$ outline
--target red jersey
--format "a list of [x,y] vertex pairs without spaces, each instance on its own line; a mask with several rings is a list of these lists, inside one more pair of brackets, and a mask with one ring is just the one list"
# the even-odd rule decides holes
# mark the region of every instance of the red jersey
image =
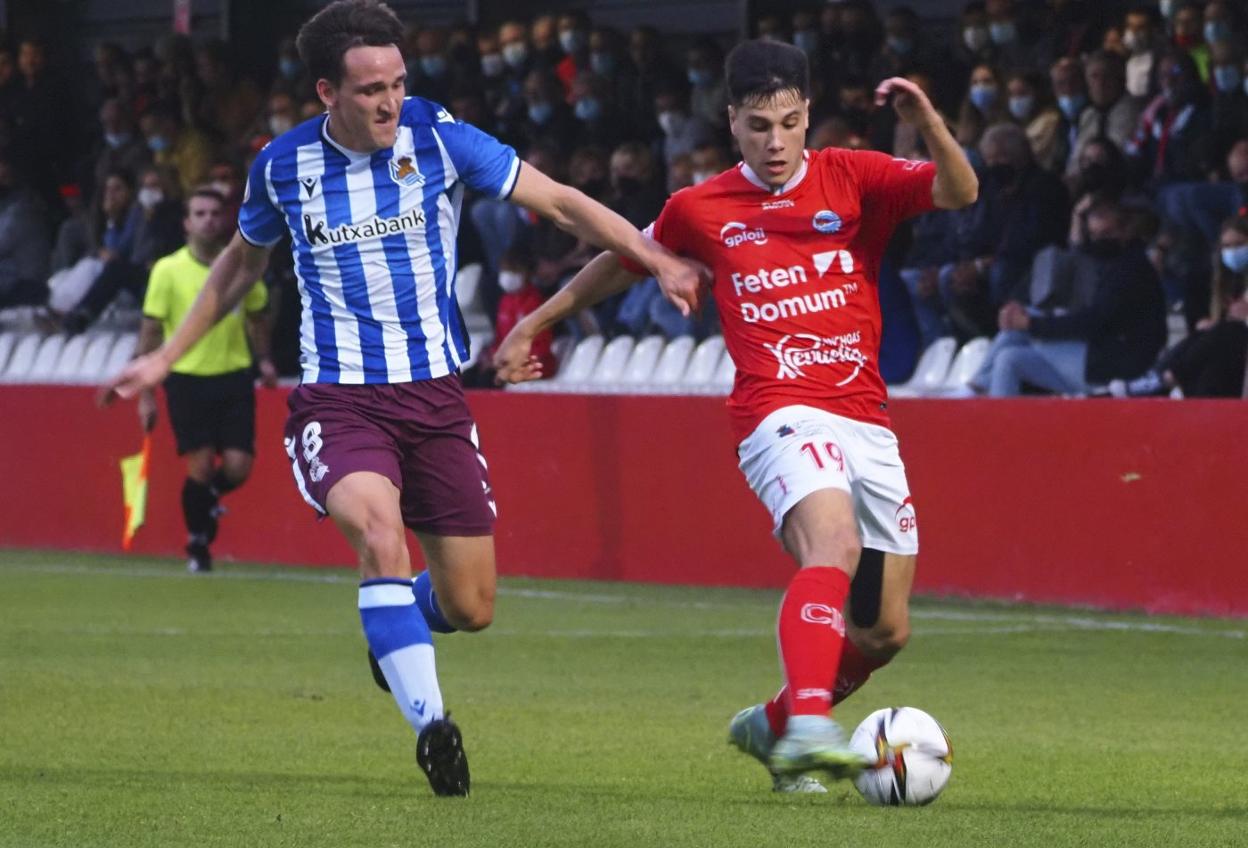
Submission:
[[[786,405],[808,405],[859,421],[888,426],[885,385],[878,368],[881,321],[878,293],[878,270],[889,239],[900,220],[933,209],[931,192],[936,168],[930,163],[897,159],[882,153],[831,149],[804,152],[804,165],[790,182],[774,193],[743,163],[703,183],[673,194],[647,233],[675,253],[701,261],[714,271],[713,290],[727,348],[737,369],[734,387],[728,403],[737,440],[743,440],[771,412]],[[647,273],[639,265],[623,260],[630,272]]]

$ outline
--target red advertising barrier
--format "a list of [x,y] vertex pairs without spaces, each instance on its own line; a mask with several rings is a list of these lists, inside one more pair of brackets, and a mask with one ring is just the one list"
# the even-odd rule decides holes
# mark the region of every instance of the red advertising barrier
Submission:
[[[1248,616],[1248,524],[1241,515],[1248,484],[1248,404],[1232,401],[1077,401],[1022,399],[1014,401],[900,401],[892,410],[917,505],[922,543],[917,589],[921,592],[1191,614]],[[770,520],[740,477],[722,398],[552,395],[480,392],[471,395],[500,509],[497,535],[500,571],[508,575],[767,587],[784,586],[792,566],[770,537]],[[123,516],[118,459],[139,449],[140,437],[133,405],[97,411],[90,388],[12,385],[0,389],[0,546],[119,552]],[[213,552],[220,558],[321,566],[353,564],[352,553],[329,522],[318,523],[295,489],[281,441],[285,393],[260,392],[257,463],[251,481],[225,501],[229,509]],[[184,540],[179,501],[182,471],[163,420],[153,450],[147,525],[139,532],[134,549],[139,554],[179,554]]]

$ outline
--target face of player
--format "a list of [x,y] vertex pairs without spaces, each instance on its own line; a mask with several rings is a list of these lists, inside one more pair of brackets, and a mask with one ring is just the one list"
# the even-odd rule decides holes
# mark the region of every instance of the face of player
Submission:
[[806,135],[809,125],[809,101],[800,97],[797,92],[778,93],[768,101],[729,107],[731,131],[740,148],[743,159],[760,179],[774,187],[781,187],[794,176],[801,165]]
[[393,146],[396,140],[398,122],[405,94],[406,73],[402,55],[396,45],[382,46],[359,46],[348,49],[343,58],[343,77],[337,87],[325,79],[317,80],[317,93],[329,112],[329,130],[332,137],[346,148],[359,152],[369,152]]
[[220,244],[224,240],[225,230],[225,218],[223,204],[211,197],[192,197],[189,202],[184,226],[189,242],[202,248]]

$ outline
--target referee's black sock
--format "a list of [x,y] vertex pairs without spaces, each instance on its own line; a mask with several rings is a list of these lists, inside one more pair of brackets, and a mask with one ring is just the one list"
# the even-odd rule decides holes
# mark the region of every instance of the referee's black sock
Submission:
[[213,493],[218,497],[226,494],[241,486],[241,481],[237,482],[230,480],[225,474],[223,469],[218,468],[215,472],[209,484]]
[[185,522],[192,544],[200,544],[207,545],[215,534],[215,522],[212,515],[212,510],[216,505],[217,499],[209,485],[187,478],[182,491],[182,503]]

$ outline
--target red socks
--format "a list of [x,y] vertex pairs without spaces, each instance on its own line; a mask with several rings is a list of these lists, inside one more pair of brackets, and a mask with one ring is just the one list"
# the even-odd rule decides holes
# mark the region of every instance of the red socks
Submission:
[[[862,653],[852,641],[847,638],[842,641],[840,664],[833,690],[832,705],[839,704],[865,683],[873,671],[885,665],[889,660],[870,657]],[[769,725],[776,738],[783,736],[787,723],[788,716],[787,695],[788,691],[787,686],[781,689],[764,707]]]
[[836,679],[845,635],[845,623],[842,613],[850,583],[848,574],[835,567],[808,567],[800,570],[792,579],[781,604],[777,625],[779,648],[787,685],[788,715],[827,715],[832,704],[833,684]]

